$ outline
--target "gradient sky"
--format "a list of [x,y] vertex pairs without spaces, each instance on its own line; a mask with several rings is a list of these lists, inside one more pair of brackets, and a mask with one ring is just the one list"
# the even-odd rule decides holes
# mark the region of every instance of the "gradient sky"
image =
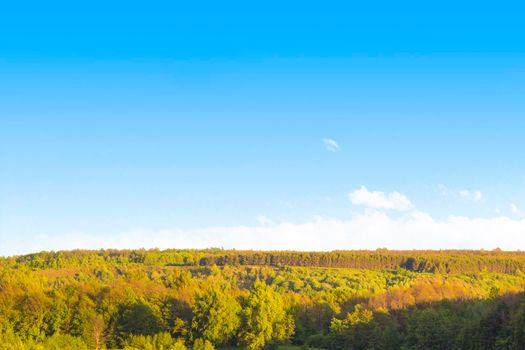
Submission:
[[136,4],[129,2],[30,2],[3,4],[0,13],[0,254],[15,254],[47,249],[118,247],[210,247],[266,249],[452,248],[525,249],[525,29],[521,3],[439,2],[308,3],[300,2],[159,2]]

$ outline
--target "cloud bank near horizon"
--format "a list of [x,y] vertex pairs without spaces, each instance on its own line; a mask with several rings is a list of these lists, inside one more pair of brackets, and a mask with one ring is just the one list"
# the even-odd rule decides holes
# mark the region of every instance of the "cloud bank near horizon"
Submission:
[[317,216],[303,223],[275,222],[265,217],[255,226],[216,226],[194,229],[135,230],[118,234],[92,235],[85,233],[72,233],[68,235],[37,235],[32,242],[20,242],[13,240],[4,243],[0,255],[21,254],[44,250],[90,249],[111,248],[121,249],[128,248],[200,248],[221,247],[227,249],[326,251],[332,250],[386,248],[391,249],[484,249],[525,250],[525,218],[511,218],[504,216],[485,218],[458,216],[450,216],[443,220],[439,220],[424,212],[418,210],[406,196],[398,192],[386,193],[378,191],[370,191],[364,186],[349,194],[350,201],[357,206],[364,207],[361,211],[355,212],[345,219]]

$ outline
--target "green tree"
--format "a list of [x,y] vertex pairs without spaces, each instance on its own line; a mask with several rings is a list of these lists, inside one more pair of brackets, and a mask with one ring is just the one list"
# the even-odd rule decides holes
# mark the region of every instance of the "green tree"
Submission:
[[118,312],[114,321],[114,341],[109,344],[111,345],[120,345],[131,335],[153,335],[162,331],[161,319],[154,312],[151,307],[141,302],[120,305]]
[[124,342],[124,350],[140,349],[141,350],[185,350],[187,349],[183,341],[173,339],[170,334],[166,332],[162,332],[154,335],[130,335]]
[[215,348],[212,343],[207,340],[199,338],[195,340],[192,350],[215,350]]
[[428,308],[423,310],[417,310],[408,318],[407,325],[407,341],[411,349],[418,350],[433,350],[452,349],[456,342],[456,338],[461,328],[461,324],[457,323],[455,317],[448,309],[438,308]]
[[372,311],[368,310],[361,304],[356,304],[353,312],[347,314],[346,318],[342,320],[335,318],[332,321],[330,326],[331,336],[330,342],[333,348],[341,348],[348,347],[349,349],[362,350],[368,349],[371,338],[373,315]]
[[92,310],[88,315],[84,316],[86,321],[84,327],[83,334],[83,338],[90,349],[97,350],[104,348],[105,346],[106,335],[105,330],[105,323],[103,317]]
[[23,337],[27,337],[37,339],[44,339],[46,326],[45,323],[47,302],[46,298],[40,293],[26,294],[19,297],[15,304],[14,325],[15,331]]
[[269,343],[283,341],[289,339],[293,333],[294,327],[293,319],[286,312],[283,301],[281,296],[263,282],[257,280],[254,284],[246,301],[243,310],[243,325],[241,333],[241,338],[243,342],[249,350],[256,350],[264,348]]
[[215,285],[207,289],[197,296],[193,309],[192,329],[194,338],[201,338],[209,341],[215,344],[224,344],[235,334],[240,324],[240,320],[239,316],[240,310],[240,305],[231,295],[224,292],[220,287]]

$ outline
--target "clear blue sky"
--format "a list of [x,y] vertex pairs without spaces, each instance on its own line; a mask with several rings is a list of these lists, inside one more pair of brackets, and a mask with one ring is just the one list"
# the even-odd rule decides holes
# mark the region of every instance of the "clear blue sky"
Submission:
[[[483,3],[479,2],[381,2],[353,4],[346,2],[185,2],[44,2],[4,3],[0,16],[0,254],[75,247],[149,246],[147,238],[158,233],[165,238],[150,246],[218,245],[228,247],[296,248],[292,245],[271,245],[256,235],[273,234],[284,227],[312,223],[322,217],[321,231],[330,230],[326,219],[345,224],[340,242],[349,248],[388,246],[388,242],[353,240],[354,224],[360,214],[370,218],[379,212],[402,225],[424,225],[409,215],[427,213],[435,226],[452,225],[450,216],[465,218],[472,233],[478,220],[507,219],[512,235],[524,229],[525,191],[525,29],[520,2]],[[426,241],[414,246],[408,237],[398,247],[485,247],[525,248],[525,239],[486,241],[476,244],[474,233],[461,241]],[[373,201],[375,191],[386,198],[395,191],[412,202],[410,214]],[[246,245],[235,245],[236,237],[221,240],[221,233],[209,233],[214,225],[225,231],[243,226],[254,236]],[[353,200],[351,194],[365,185],[364,202]],[[297,244],[297,249],[316,249],[315,239],[328,239],[323,235],[313,237],[313,246]],[[198,237],[189,243],[176,237],[194,235]],[[294,227],[293,237],[300,239],[302,227]],[[131,232],[139,237],[132,241],[122,241]],[[265,226],[269,232],[251,232]],[[330,149],[327,138],[338,144]],[[380,230],[387,235],[391,225]]]

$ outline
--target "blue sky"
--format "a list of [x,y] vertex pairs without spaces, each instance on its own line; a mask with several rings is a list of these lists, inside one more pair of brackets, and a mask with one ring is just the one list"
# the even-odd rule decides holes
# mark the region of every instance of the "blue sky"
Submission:
[[411,248],[486,248],[525,249],[525,165],[522,160],[525,147],[525,43],[519,3],[490,4],[441,2],[437,4],[377,2],[369,5],[328,2],[321,4],[290,3],[203,2],[193,5],[165,2],[146,4],[94,2],[82,4],[68,2],[7,4],[0,15],[0,254],[13,254],[45,249],[120,247],[196,247],[217,246],[258,249]]

